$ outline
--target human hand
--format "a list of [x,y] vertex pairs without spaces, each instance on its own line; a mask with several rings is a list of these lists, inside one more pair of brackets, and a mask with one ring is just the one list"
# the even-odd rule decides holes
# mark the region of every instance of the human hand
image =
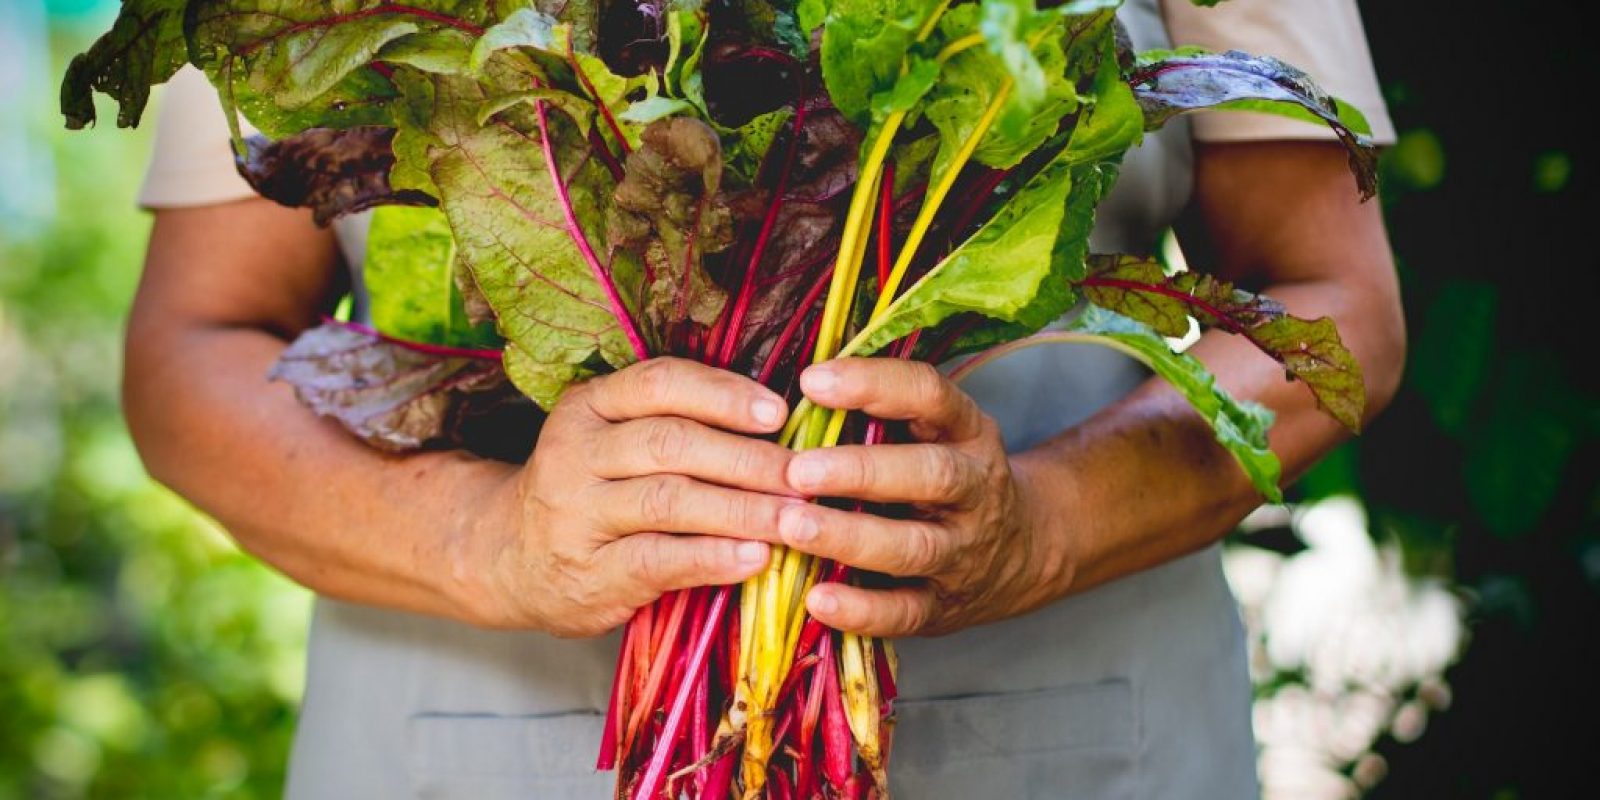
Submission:
[[765,568],[770,553],[766,540],[775,541],[779,509],[801,502],[787,486],[784,474],[792,453],[774,443],[743,434],[768,434],[782,427],[788,408],[779,396],[743,376],[680,359],[658,357],[570,388],[551,411],[531,459],[495,495],[479,529],[487,545],[463,561],[482,573],[472,592],[473,619],[488,627],[540,629],[565,638],[598,635],[625,622],[635,610],[667,592],[695,586],[737,583]]
[[881,419],[905,420],[918,443],[824,448],[798,454],[788,463],[788,485],[809,496],[910,504],[917,514],[904,520],[810,504],[783,506],[778,522],[783,541],[791,547],[867,570],[913,580],[892,588],[872,589],[836,583],[819,584],[807,596],[807,609],[824,624],[844,630],[885,637],[943,633],[1024,613],[1058,597],[1069,573],[1065,542],[1047,533],[1030,470],[1007,458],[996,423],[967,395],[928,364],[886,358],[849,358],[811,367],[801,377],[801,390],[820,406],[857,410]]

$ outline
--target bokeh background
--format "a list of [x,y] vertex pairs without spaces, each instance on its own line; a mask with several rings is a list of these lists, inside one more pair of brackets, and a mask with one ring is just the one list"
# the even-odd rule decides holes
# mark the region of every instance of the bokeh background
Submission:
[[[1296,488],[1293,508],[1258,512],[1231,544],[1227,565],[1253,634],[1262,776],[1270,798],[1479,798],[1505,800],[1586,796],[1600,677],[1600,475],[1593,343],[1578,324],[1595,316],[1594,209],[1598,185],[1593,131],[1575,123],[1581,91],[1598,77],[1579,3],[1514,4],[1503,0],[1446,17],[1426,4],[1361,2],[1401,141],[1385,156],[1383,200],[1403,278],[1412,350],[1404,389],[1392,408],[1363,438],[1340,449]],[[116,3],[103,0],[7,0],[0,30],[0,798],[277,797],[300,689],[308,595],[237,552],[218,529],[145,477],[117,411],[120,337],[150,221],[132,207],[149,133],[105,128],[68,135],[53,107],[63,64],[108,25]]]

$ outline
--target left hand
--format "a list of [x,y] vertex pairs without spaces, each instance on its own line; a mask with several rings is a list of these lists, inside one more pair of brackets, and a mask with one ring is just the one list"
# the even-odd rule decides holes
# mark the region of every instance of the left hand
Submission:
[[798,550],[839,561],[856,568],[911,579],[893,588],[873,589],[837,583],[819,584],[807,596],[807,609],[823,623],[842,630],[885,637],[945,633],[1022,614],[1060,597],[1069,572],[1066,542],[1049,532],[1030,470],[1007,457],[996,423],[966,394],[928,364],[888,358],[846,358],[811,367],[800,378],[802,391],[820,406],[860,411],[883,420],[905,420],[918,443],[824,448],[795,455],[786,470],[790,487],[806,495],[911,505],[918,513],[905,520],[802,503],[781,509],[778,528],[785,543]]

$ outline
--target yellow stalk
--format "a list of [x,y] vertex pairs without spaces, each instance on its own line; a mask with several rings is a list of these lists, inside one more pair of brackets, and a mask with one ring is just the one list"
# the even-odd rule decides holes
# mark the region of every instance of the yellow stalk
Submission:
[[876,769],[881,763],[878,745],[878,712],[876,700],[877,694],[873,689],[875,682],[869,661],[871,657],[870,640],[855,634],[846,633],[841,636],[842,646],[840,657],[842,676],[841,687],[848,725],[857,744],[858,753],[870,768]]
[[933,221],[934,217],[963,169],[992,125],[1013,88],[1014,82],[1008,77],[1004,81],[972,132],[962,144],[945,173],[937,184],[930,189],[895,262],[885,285],[881,290],[869,320],[874,321],[879,319],[892,301]]

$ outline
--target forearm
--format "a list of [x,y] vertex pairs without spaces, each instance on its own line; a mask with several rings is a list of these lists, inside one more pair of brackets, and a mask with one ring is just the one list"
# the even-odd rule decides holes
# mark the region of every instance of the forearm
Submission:
[[286,343],[272,333],[248,327],[173,322],[134,318],[124,398],[130,429],[151,474],[221,522],[243,548],[317,593],[357,602],[455,618],[470,618],[470,576],[460,574],[462,546],[471,539],[473,514],[513,472],[512,467],[451,452],[387,457],[303,408],[286,385],[267,382],[265,375]]

